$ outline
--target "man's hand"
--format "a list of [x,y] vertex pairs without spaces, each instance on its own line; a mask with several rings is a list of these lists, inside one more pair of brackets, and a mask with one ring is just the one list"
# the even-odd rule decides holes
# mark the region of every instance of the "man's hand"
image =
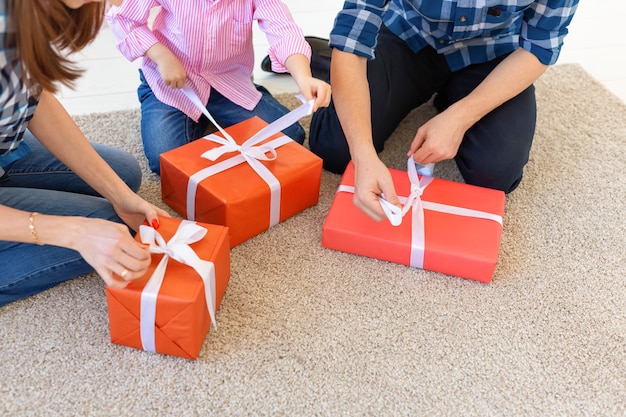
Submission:
[[412,157],[415,161],[424,165],[454,158],[457,153],[467,128],[463,125],[458,116],[453,105],[441,113],[432,118],[419,128],[410,146],[407,156]]
[[382,197],[390,203],[400,207],[401,205],[395,190],[391,175],[388,169],[376,155],[365,159],[360,159],[358,163],[355,163],[355,191],[353,201],[355,205],[367,215],[377,221],[387,218],[378,199]]

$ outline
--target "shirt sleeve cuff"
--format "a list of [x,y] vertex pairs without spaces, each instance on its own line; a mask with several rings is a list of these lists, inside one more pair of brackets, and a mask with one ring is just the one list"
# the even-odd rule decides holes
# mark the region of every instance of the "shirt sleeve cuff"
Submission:
[[132,31],[119,42],[117,46],[122,55],[130,61],[133,61],[141,57],[143,57],[148,49],[159,41],[149,28],[145,27],[146,28],[138,28]]
[[290,42],[286,42],[270,47],[269,54],[272,64],[272,70],[276,72],[283,73],[288,72],[288,70],[284,64],[287,59],[292,55],[297,54],[301,54],[307,57],[310,62],[312,52],[309,43],[303,38],[298,38],[298,39]]

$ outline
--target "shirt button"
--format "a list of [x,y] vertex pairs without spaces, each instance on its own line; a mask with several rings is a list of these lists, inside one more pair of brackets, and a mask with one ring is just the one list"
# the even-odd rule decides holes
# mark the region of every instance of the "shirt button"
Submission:
[[441,39],[437,42],[440,42],[438,43],[442,45],[445,44],[445,41],[442,39]]
[[459,19],[461,23],[465,23],[467,20],[468,19],[464,16],[461,16],[463,17],[459,17],[461,18]]

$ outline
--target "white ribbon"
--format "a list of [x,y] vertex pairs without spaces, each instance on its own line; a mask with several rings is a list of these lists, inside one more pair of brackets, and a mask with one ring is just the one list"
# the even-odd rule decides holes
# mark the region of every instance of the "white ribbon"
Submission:
[[[502,216],[492,213],[427,201],[422,201],[421,196],[428,185],[435,179],[431,176],[433,164],[425,166],[421,165],[419,171],[422,175],[420,179],[418,175],[418,169],[413,159],[409,158],[407,162],[407,173],[411,184],[409,197],[398,197],[403,206],[399,207],[390,203],[382,197],[379,197],[379,201],[388,219],[393,226],[399,226],[405,214],[410,210],[412,211],[412,230],[410,264],[413,267],[423,268],[425,248],[424,215],[424,210],[436,211],[455,215],[485,219],[495,221],[502,226]],[[338,192],[354,192],[354,186],[339,185]]]
[[[377,197],[388,219],[393,226],[398,226],[402,223],[402,219],[407,212],[413,207],[417,205],[421,207],[422,203],[420,198],[423,192],[433,179],[432,175],[434,168],[434,164],[430,164],[426,165],[418,164],[420,168],[418,169],[415,162],[409,157],[407,164],[407,171],[411,184],[409,197],[399,199],[404,204],[402,208],[392,204],[382,197]],[[420,180],[418,176],[418,173],[423,174]]]
[[267,167],[260,162],[276,159],[276,149],[292,140],[284,135],[263,145],[257,144],[297,122],[301,118],[312,113],[314,100],[306,101],[302,95],[297,96],[303,103],[302,105],[261,129],[241,145],[238,145],[231,135],[219,126],[191,88],[185,86],[182,90],[187,96],[218,129],[224,137],[211,134],[201,139],[209,140],[221,145],[202,154],[200,157],[214,161],[226,153],[239,152],[239,154],[212,166],[199,171],[190,177],[187,188],[187,217],[190,221],[195,219],[195,201],[198,184],[205,179],[239,164],[247,162],[251,167],[270,187],[270,227],[279,223],[280,217],[280,194],[281,190],[280,183]]
[[207,234],[207,229],[191,221],[183,220],[175,233],[168,242],[153,228],[145,225],[140,226],[140,235],[142,243],[150,245],[150,252],[164,255],[141,293],[140,316],[140,333],[143,350],[155,352],[155,325],[157,296],[163,281],[169,258],[193,268],[200,276],[204,284],[206,305],[213,325],[216,326],[215,316],[216,306],[216,295],[215,270],[213,262],[201,260],[189,245],[202,239]]

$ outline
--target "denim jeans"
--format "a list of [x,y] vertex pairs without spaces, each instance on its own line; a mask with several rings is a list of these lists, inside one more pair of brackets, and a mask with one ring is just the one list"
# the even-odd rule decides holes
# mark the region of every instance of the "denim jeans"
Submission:
[[[4,168],[9,177],[0,183],[0,204],[10,207],[31,212],[36,211],[44,214],[100,218],[122,223],[110,203],[99,195],[89,186],[49,152],[27,131],[24,137],[33,152]],[[0,241],[0,264],[2,268],[0,275],[0,306],[45,290],[70,279],[93,271],[92,267],[84,261],[78,252],[70,249],[48,245],[41,246],[27,243]],[[99,144],[92,144],[96,150],[132,190],[137,191],[141,184],[141,169],[135,158],[127,152]],[[24,224],[15,227],[28,227]]]
[[[141,83],[138,89],[138,97],[141,104],[141,127],[143,146],[150,168],[155,173],[160,174],[160,154],[184,145],[205,135],[210,122],[206,117],[202,116],[197,123],[181,111],[164,103],[157,99],[144,77],[139,69]],[[257,90],[262,93],[261,100],[254,109],[250,111],[232,102],[216,90],[212,88],[206,108],[220,126],[225,128],[248,119],[256,115],[269,124],[290,111],[278,101],[264,87],[256,85]],[[306,133],[298,122],[283,130],[284,134],[301,144],[304,142]]]
[[[469,94],[502,61],[503,57],[481,64],[476,64],[454,72],[450,70],[444,56],[427,47],[415,54],[401,39],[382,26],[379,36],[375,59],[368,61],[367,73],[370,90],[373,140],[376,151],[381,153],[385,143],[402,120],[414,109],[427,102],[436,94],[435,103],[439,111]],[[454,160],[467,183],[510,192],[516,188],[521,180],[524,167],[528,160],[536,123],[536,105],[534,87],[530,86],[520,94],[489,113],[467,131]],[[313,115],[310,126],[309,139],[310,149],[324,160],[324,169],[342,174],[351,157],[333,102],[326,108],[320,108]]]

